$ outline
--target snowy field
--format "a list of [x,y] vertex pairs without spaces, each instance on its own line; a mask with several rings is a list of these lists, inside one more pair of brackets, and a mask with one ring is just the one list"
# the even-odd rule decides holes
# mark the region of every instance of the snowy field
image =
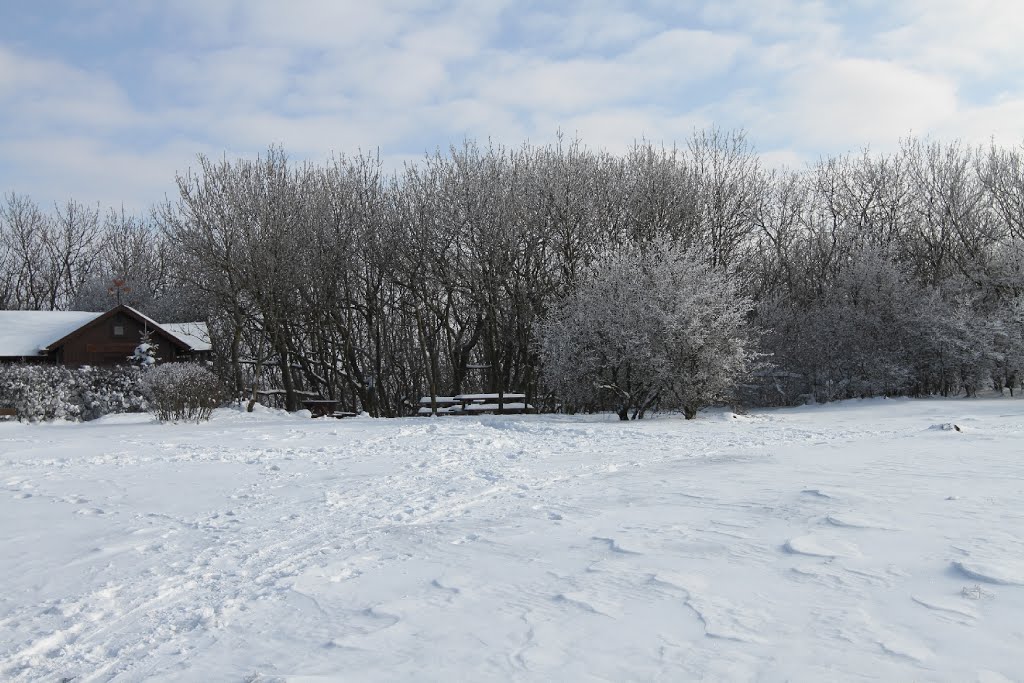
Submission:
[[115,416],[89,424],[0,425],[0,680],[105,681],[555,680],[1024,681],[1024,399],[940,401],[878,400],[733,415],[711,410],[692,423],[673,416],[627,424],[608,417],[506,417],[317,421],[275,412],[220,411],[202,426],[155,425],[147,416]]

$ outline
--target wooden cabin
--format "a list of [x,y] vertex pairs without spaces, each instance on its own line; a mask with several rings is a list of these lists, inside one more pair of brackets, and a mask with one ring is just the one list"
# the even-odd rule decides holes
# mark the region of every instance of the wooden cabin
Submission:
[[53,363],[76,367],[87,365],[108,366],[127,363],[147,332],[156,347],[156,357],[159,363],[183,360],[206,360],[212,352],[204,323],[185,323],[161,325],[127,305],[120,305],[106,312],[31,311],[0,311],[0,362],[32,362]]

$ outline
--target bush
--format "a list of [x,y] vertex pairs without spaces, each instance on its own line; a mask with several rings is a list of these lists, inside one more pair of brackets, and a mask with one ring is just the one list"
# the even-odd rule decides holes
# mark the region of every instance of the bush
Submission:
[[[1003,373],[1006,382],[1015,381],[1014,370],[1018,359],[1013,334],[1005,336],[1007,353],[997,357],[992,348],[999,334],[969,302],[959,302],[934,287],[916,283],[907,270],[884,252],[867,248],[851,254],[836,273],[813,288],[805,301],[795,305],[793,296],[764,301],[758,310],[760,323],[768,330],[764,345],[780,371],[764,378],[759,403],[795,403],[807,400],[826,401],[873,396],[955,394],[962,390],[971,395],[988,386],[1000,360],[1005,359]],[[1013,328],[1012,311],[1005,316]]]
[[167,363],[144,371],[141,382],[142,391],[148,402],[151,410],[161,422],[193,421],[198,422],[208,420],[213,410],[223,401],[223,392],[216,376],[204,367],[194,363]]
[[146,409],[146,403],[138,383],[140,373],[138,369],[129,367],[101,368],[96,367],[68,368],[63,366],[18,364],[14,365],[0,365],[0,405],[16,408],[20,419],[31,421],[62,419],[67,420],[91,420],[110,413],[140,412]]
[[88,367],[76,370],[82,379],[81,388],[82,411],[81,416],[83,420],[93,420],[108,414],[142,412],[146,410],[147,406],[139,384],[141,372],[138,368],[123,366],[110,368]]
[[731,399],[734,388],[747,373],[757,357],[752,351],[753,333],[745,319],[751,303],[739,295],[724,274],[666,244],[656,243],[646,249],[621,252],[597,262],[578,290],[556,303],[538,329],[546,384],[571,406],[596,408],[609,403],[623,420],[641,418],[652,408],[681,409],[687,419],[692,419],[702,406]]
[[142,393],[150,404],[150,409],[161,422],[200,422],[210,419],[210,414],[224,400],[218,377],[205,368],[191,362],[170,362],[142,373]]

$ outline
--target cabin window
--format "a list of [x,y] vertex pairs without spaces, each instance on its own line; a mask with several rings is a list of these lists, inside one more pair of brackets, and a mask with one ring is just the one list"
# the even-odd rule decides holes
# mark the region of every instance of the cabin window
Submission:
[[112,329],[112,333],[114,337],[124,337],[126,333],[126,327],[123,318],[118,317],[113,322]]

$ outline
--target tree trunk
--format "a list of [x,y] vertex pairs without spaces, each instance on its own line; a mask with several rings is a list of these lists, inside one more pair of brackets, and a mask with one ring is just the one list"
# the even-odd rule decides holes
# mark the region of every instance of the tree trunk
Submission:
[[299,409],[299,404],[298,397],[296,393],[291,370],[289,363],[289,356],[286,350],[279,351],[279,363],[282,375],[282,381],[285,392],[285,398],[286,408],[289,412],[293,412]]
[[251,397],[247,405],[247,412],[253,412],[255,404],[258,402],[258,382],[262,372],[264,359],[262,354],[260,354],[256,361],[253,378],[252,377]]

